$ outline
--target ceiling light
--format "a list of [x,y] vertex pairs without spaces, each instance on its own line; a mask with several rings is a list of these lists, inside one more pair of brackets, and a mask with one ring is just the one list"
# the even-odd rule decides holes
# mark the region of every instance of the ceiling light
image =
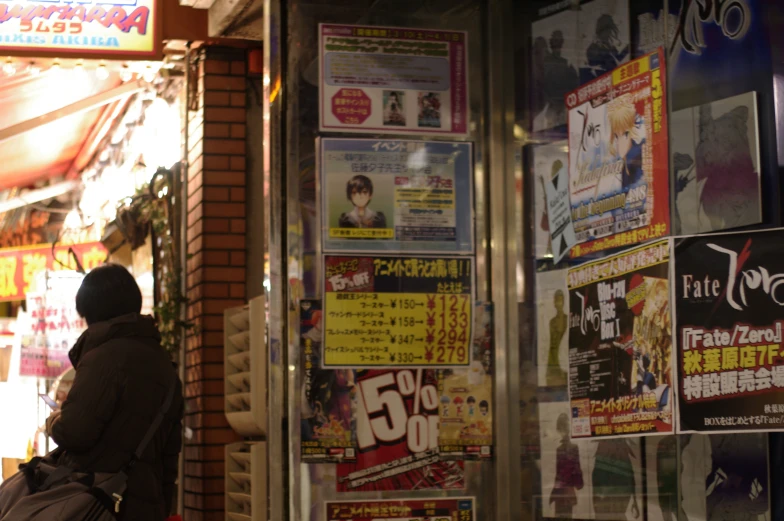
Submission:
[[109,76],[109,72],[105,64],[101,64],[97,67],[96,72],[96,77],[100,80],[106,80]]
[[154,70],[153,70],[151,66],[147,66],[142,76],[144,80],[145,81],[149,83],[153,82],[156,76],[156,74]]
[[9,58],[9,60],[8,58],[3,66],[3,71],[6,75],[11,76],[15,74],[16,72],[16,66],[13,61]]
[[120,77],[123,82],[127,82],[132,80],[133,78],[133,73],[130,69],[128,65],[124,65],[121,71],[120,72]]
[[30,75],[37,76],[39,75],[41,71],[41,67],[36,64],[35,62],[31,61],[27,68],[27,71]]

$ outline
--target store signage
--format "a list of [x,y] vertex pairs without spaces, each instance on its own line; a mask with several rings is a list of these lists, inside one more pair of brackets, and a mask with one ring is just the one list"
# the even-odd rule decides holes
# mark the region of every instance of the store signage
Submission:
[[9,301],[24,300],[27,292],[31,290],[37,274],[45,270],[72,270],[76,267],[68,248],[72,248],[84,269],[89,270],[102,264],[106,259],[108,254],[104,246],[99,242],[80,244],[55,246],[54,252],[51,244],[40,245],[18,248],[0,249],[0,301]]
[[64,3],[49,1],[38,1],[28,2],[17,0],[9,2],[0,2],[0,49],[7,51],[44,51],[61,53],[76,52],[94,52],[146,56],[152,56],[156,50],[156,0],[122,0]]

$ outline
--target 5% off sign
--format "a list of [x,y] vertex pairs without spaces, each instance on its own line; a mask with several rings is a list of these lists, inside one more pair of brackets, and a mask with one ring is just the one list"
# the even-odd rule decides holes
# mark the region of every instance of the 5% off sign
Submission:
[[[423,384],[425,369],[391,371],[374,376],[359,382],[357,425],[358,446],[361,451],[366,450],[381,444],[392,444],[406,439],[408,448],[411,453],[419,453],[438,447],[439,425],[437,387],[432,384]],[[413,401],[410,413],[406,401]]]

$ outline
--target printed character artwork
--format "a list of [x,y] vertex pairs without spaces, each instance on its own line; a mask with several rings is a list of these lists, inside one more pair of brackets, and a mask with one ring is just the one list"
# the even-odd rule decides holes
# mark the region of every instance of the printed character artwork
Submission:
[[539,419],[541,454],[542,517],[564,519],[631,520],[643,521],[643,473],[641,445],[639,439],[578,440],[570,438],[569,413],[568,402],[541,402],[539,406]]
[[356,442],[355,437],[356,381],[354,371],[349,369],[328,370],[321,368],[321,345],[323,334],[323,313],[320,300],[301,300],[300,305],[300,317],[301,361],[303,373],[303,385],[300,398],[301,408],[301,439],[303,460],[323,462],[352,459]]
[[567,115],[564,104],[564,96],[579,86],[578,63],[579,49],[578,12],[569,8],[553,14],[548,11],[540,11],[544,17],[532,23],[532,86],[531,93],[532,131],[541,132],[566,125]]
[[630,31],[628,2],[620,0],[595,0],[581,4],[578,14],[579,28],[581,37],[580,48],[581,53],[580,84],[585,83],[597,78],[613,70],[620,65],[628,61],[630,57]]
[[356,175],[350,179],[346,185],[346,197],[353,207],[353,209],[340,215],[339,224],[339,228],[361,228],[382,229],[387,228],[387,222],[386,217],[383,212],[375,211],[370,208],[374,193],[374,186],[372,181],[368,176],[362,175]]
[[418,126],[421,128],[442,128],[441,107],[442,103],[441,98],[441,94],[437,92],[420,92],[418,95]]
[[590,517],[590,491],[586,487],[586,481],[590,482],[588,452],[585,442],[573,442],[570,437],[569,413],[568,402],[544,402],[539,405],[539,423],[540,429],[542,504],[543,517],[548,518],[577,519]]
[[532,147],[532,157],[534,182],[535,234],[535,254],[537,258],[544,258],[552,256],[551,233],[548,218],[548,209],[546,195],[546,184],[551,183],[560,171],[568,165],[568,149],[565,143],[561,145],[542,145]]
[[694,234],[736,228],[760,223],[762,219],[760,164],[760,145],[758,129],[756,93],[752,92],[729,98],[672,113],[671,142],[673,147],[672,172],[675,202],[673,220],[674,234]]
[[767,434],[762,433],[753,434],[683,435],[681,445],[681,481],[682,519],[704,519],[708,521],[766,521],[771,519],[768,444]]
[[679,485],[679,478],[680,458],[678,452],[678,438],[674,436],[653,436],[645,438],[647,488],[647,520],[652,521],[678,521],[681,492]]
[[[673,41],[678,25],[678,14],[671,11],[675,0],[669,3],[670,13],[665,12],[665,0],[635,0],[629,4],[633,40],[632,45],[632,58],[638,58],[655,51],[660,47],[668,48],[669,42]],[[665,29],[669,34],[665,38]]]
[[405,91],[385,91],[383,93],[383,99],[384,109],[383,122],[384,126],[406,126],[405,107],[404,103],[405,95]]
[[442,404],[439,431],[439,445],[441,455],[447,457],[456,456],[463,459],[482,458],[489,458],[492,452],[493,436],[493,379],[492,304],[479,302],[475,306],[475,326],[472,347],[472,361],[467,369],[444,369],[438,371],[438,390]]
[[568,331],[569,315],[567,281],[567,270],[557,270],[537,273],[536,278],[538,378],[539,386],[554,387],[564,387],[568,382]]

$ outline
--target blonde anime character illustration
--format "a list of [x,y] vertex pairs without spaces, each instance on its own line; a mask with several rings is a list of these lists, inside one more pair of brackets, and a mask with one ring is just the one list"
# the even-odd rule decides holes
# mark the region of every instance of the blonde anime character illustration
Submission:
[[643,117],[638,113],[631,94],[624,94],[610,102],[607,108],[607,116],[610,129],[609,152],[615,159],[624,161],[624,167],[622,173],[622,187],[624,192],[646,182],[643,167],[642,149],[645,142],[646,134]]

